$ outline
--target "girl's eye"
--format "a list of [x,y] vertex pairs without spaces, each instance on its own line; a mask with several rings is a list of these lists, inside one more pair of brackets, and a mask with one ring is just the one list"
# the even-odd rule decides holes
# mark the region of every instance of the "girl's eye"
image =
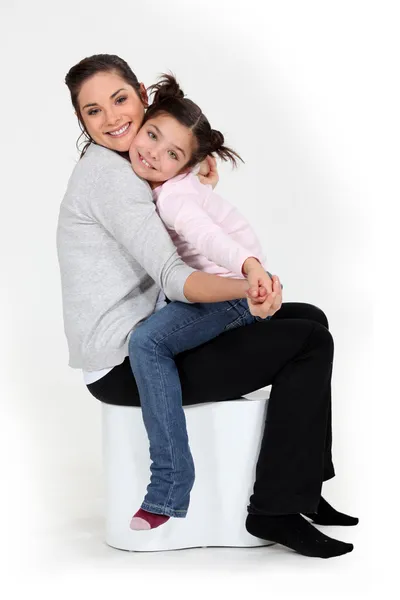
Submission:
[[150,139],[155,140],[157,139],[155,134],[151,131],[148,131],[148,137],[149,135]]
[[169,153],[170,157],[176,160],[178,160],[178,158],[175,152],[171,151],[169,151]]
[[121,96],[123,97],[120,97],[115,101],[120,104],[126,101],[127,99],[127,97]]
[[92,109],[88,111],[88,115],[91,116],[97,114],[97,113],[99,109]]

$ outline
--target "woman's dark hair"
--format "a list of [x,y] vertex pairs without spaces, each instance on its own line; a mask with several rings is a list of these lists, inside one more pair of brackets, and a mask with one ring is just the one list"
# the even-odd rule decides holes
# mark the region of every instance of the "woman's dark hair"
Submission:
[[[82,132],[76,143],[76,148],[81,152],[80,159],[84,155],[88,147],[93,141],[85,127],[79,107],[78,98],[83,83],[88,79],[98,73],[115,73],[125,80],[127,84],[131,85],[136,91],[140,99],[140,84],[136,76],[126,62],[116,55],[103,54],[99,54],[85,58],[71,68],[65,78],[65,82],[70,92],[73,106],[77,114],[79,126]],[[82,150],[78,147],[82,136],[84,145]]]
[[207,155],[217,154],[224,161],[230,160],[233,166],[237,166],[237,159],[243,161],[237,153],[224,145],[224,137],[221,132],[212,129],[208,120],[197,105],[189,99],[184,97],[184,93],[175,78],[172,74],[162,74],[159,82],[149,87],[148,92],[154,95],[152,104],[146,111],[144,123],[159,114],[166,113],[175,118],[178,122],[191,130],[196,142],[192,157],[184,167],[191,167],[205,159]]

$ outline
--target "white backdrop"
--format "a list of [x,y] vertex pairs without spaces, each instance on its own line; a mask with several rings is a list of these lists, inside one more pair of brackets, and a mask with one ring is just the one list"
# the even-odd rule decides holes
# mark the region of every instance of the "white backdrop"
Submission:
[[[383,144],[382,131],[386,131],[396,104],[394,84],[396,59],[394,2],[285,0],[280,2],[186,1],[52,2],[11,1],[1,5],[2,39],[1,97],[2,211],[1,256],[2,261],[1,416],[2,511],[5,523],[3,546],[8,571],[23,584],[34,579],[44,592],[73,574],[103,586],[139,579],[157,564],[166,582],[174,578],[201,577],[202,567],[216,586],[221,573],[237,586],[240,574],[249,594],[259,580],[268,592],[312,593],[319,590],[354,594],[369,583],[366,571],[375,534],[371,519],[374,493],[381,499],[371,474],[376,428],[372,387],[372,312],[383,299],[372,244],[376,215],[392,190],[381,168],[396,169],[397,142],[393,128]],[[105,550],[102,540],[102,496],[99,405],[86,391],[79,372],[67,368],[67,349],[63,331],[59,276],[55,247],[55,232],[59,205],[77,157],[75,142],[79,132],[64,79],[69,68],[83,57],[102,52],[118,54],[127,61],[147,86],[164,70],[173,70],[186,93],[201,105],[214,127],[224,132],[226,143],[236,149],[246,161],[236,172],[223,165],[218,192],[234,202],[252,222],[266,249],[270,270],[279,274],[284,285],[284,300],[311,302],[326,310],[335,341],[334,394],[334,454],[337,477],[326,485],[326,497],[340,508],[361,517],[359,528],[330,530],[329,534],[355,543],[356,551],[341,560],[315,561],[284,553],[272,564],[270,554],[214,554],[211,562],[205,554],[176,554],[160,562]],[[386,433],[379,431],[382,444]]]

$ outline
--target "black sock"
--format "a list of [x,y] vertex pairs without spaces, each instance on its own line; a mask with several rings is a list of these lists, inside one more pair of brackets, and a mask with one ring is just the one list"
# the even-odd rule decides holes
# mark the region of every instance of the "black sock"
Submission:
[[359,518],[352,517],[345,514],[337,511],[322,497],[321,497],[317,512],[318,513],[303,513],[314,522],[318,524],[325,525],[339,525],[350,526],[355,525],[359,522]]
[[270,541],[274,541],[290,548],[303,555],[313,557],[328,558],[345,554],[353,550],[353,545],[336,540],[325,535],[314,527],[305,519],[299,514],[272,516],[248,514],[246,521],[246,528],[249,533],[257,537]]

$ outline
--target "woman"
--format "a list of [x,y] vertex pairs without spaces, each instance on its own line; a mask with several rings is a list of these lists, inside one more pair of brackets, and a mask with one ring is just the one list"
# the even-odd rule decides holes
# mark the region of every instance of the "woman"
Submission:
[[[89,141],[72,175],[61,207],[58,230],[58,250],[62,281],[64,319],[70,354],[70,366],[83,369],[89,391],[102,402],[139,406],[138,393],[129,363],[127,348],[129,335],[134,327],[153,312],[160,287],[173,301],[210,302],[246,297],[247,282],[220,278],[192,270],[181,262],[156,213],[148,185],[136,176],[124,158],[141,123],[147,103],[146,92],[126,63],[116,56],[98,55],[84,60],[70,70],[66,78],[78,120]],[[228,332],[200,347],[181,354],[177,358],[185,405],[194,403],[227,400],[272,384],[266,427],[257,464],[254,490],[248,507],[247,530],[255,536],[283,544],[306,556],[331,557],[350,552],[354,546],[327,537],[313,527],[302,514],[321,524],[355,524],[358,520],[336,512],[321,496],[321,483],[334,476],[331,454],[331,383],[333,344],[325,315],[318,308],[303,304],[281,304],[281,288],[277,277],[272,292],[264,303],[256,307],[260,316],[273,316],[270,320]]]

